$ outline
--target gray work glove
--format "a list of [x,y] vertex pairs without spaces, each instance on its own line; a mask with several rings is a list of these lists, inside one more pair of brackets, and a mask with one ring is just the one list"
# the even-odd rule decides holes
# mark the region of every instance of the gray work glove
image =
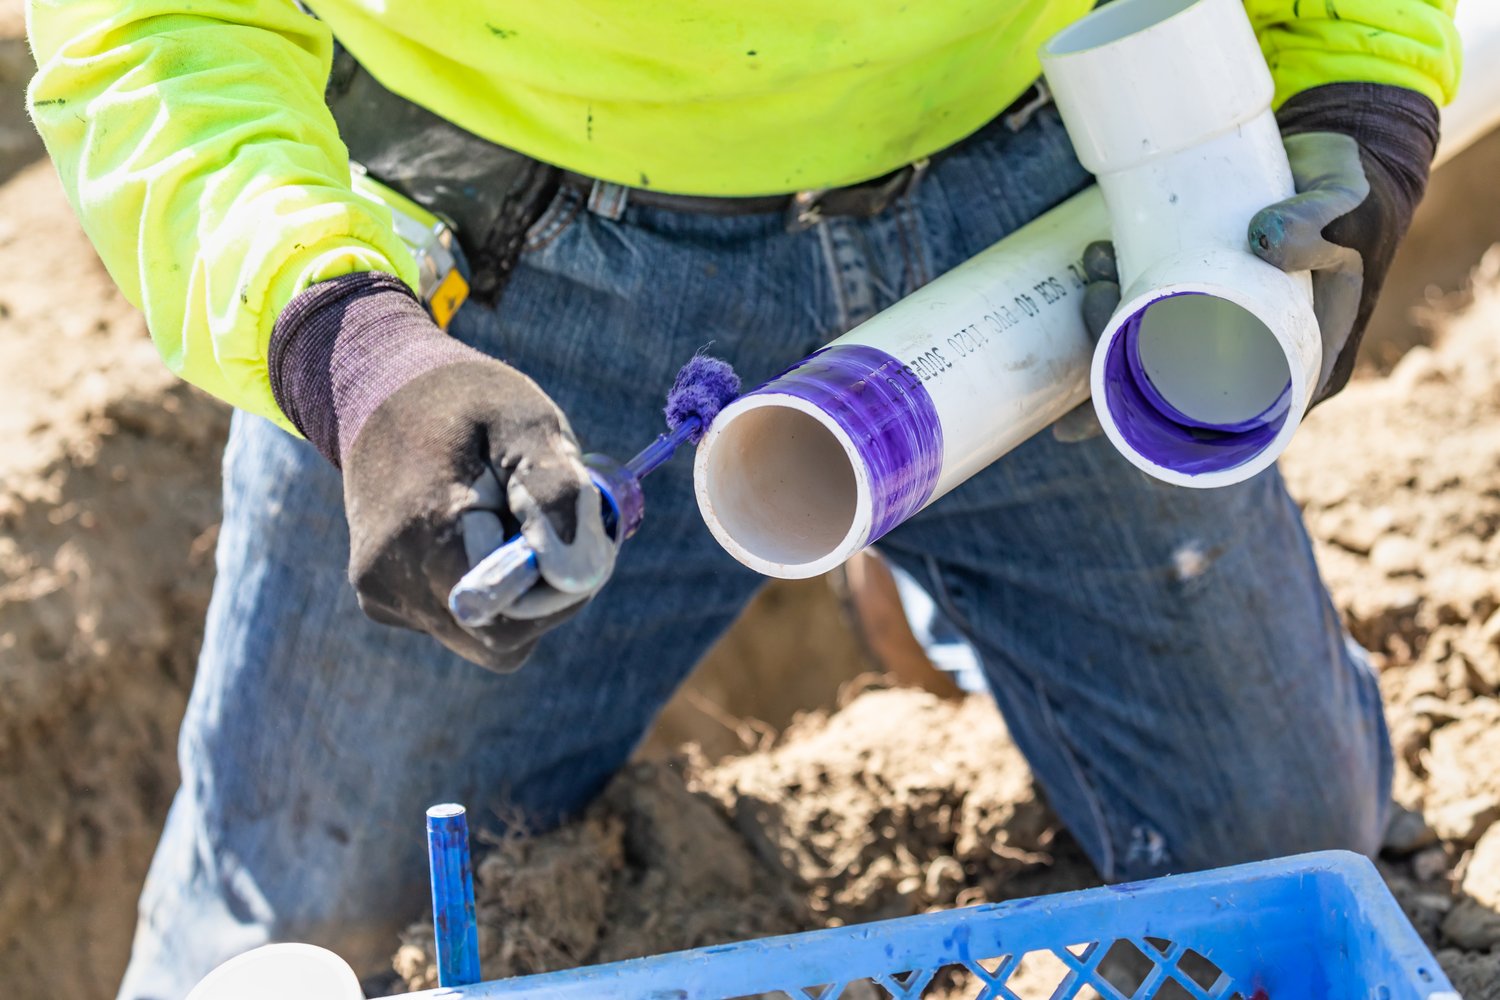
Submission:
[[[1407,89],[1377,84],[1331,84],[1295,95],[1277,112],[1297,194],[1257,213],[1249,223],[1249,249],[1268,262],[1289,271],[1313,271],[1314,307],[1323,341],[1323,366],[1313,405],[1333,395],[1347,384],[1361,339],[1397,246],[1424,191],[1438,136],[1438,110],[1428,98]],[[1111,244],[1095,243],[1085,251],[1084,323],[1097,339],[1120,300]],[[1083,441],[1101,432],[1091,403],[1066,413],[1053,427],[1054,437],[1065,442]]]
[[[1121,296],[1116,258],[1112,244],[1108,241],[1098,241],[1088,245],[1084,250],[1081,261],[1085,281],[1081,306],[1083,321],[1090,338],[1097,342],[1119,304]],[[1061,443],[1078,443],[1098,436],[1104,432],[1092,403],[1086,400],[1058,419],[1051,427],[1053,437]]]
[[[425,631],[456,653],[493,670],[517,669],[541,635],[575,613],[608,580],[616,550],[604,530],[599,500],[564,415],[536,384],[518,371],[442,334],[402,283],[387,275],[357,274],[313,285],[284,308],[273,331],[270,355],[273,392],[288,417],[344,474],[344,500],[350,532],[349,576],[364,612],[379,623]],[[518,531],[535,550],[541,583],[490,625],[472,630],[459,625],[447,608],[448,592],[470,566]]]
[[1256,214],[1249,226],[1250,249],[1264,260],[1288,271],[1313,271],[1314,306],[1323,340],[1323,367],[1313,405],[1337,393],[1349,381],[1360,342],[1397,247],[1424,192],[1438,139],[1439,114],[1431,100],[1413,91],[1385,84],[1330,84],[1294,95],[1277,113],[1298,194]]

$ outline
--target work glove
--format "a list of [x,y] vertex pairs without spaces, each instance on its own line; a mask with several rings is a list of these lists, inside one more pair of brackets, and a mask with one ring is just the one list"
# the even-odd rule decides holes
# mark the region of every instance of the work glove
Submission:
[[[402,282],[387,274],[354,274],[311,286],[283,309],[273,331],[269,355],[273,393],[286,416],[344,475],[344,500],[350,535],[349,577],[364,613],[379,623],[424,631],[469,660],[500,672],[518,668],[541,635],[576,612],[604,583],[612,569],[616,549],[604,531],[599,494],[592,484],[565,416],[548,396],[524,374],[444,335]],[[519,531],[536,553],[540,584],[490,624],[477,630],[460,626],[447,609],[447,593],[470,566]]]
[[[1249,223],[1249,248],[1260,258],[1287,271],[1312,270],[1315,313],[1323,342],[1323,365],[1312,406],[1339,392],[1350,378],[1359,345],[1397,247],[1424,192],[1438,139],[1438,109],[1428,98],[1413,91],[1385,84],[1328,84],[1295,95],[1276,113],[1298,194],[1259,211]],[[1118,277],[1097,277],[1087,266],[1091,254],[1100,275],[1110,270],[1098,262],[1100,255],[1114,256],[1108,244],[1093,244],[1085,254],[1085,324],[1097,339],[1119,301]],[[1063,441],[1081,441],[1100,432],[1090,404],[1071,411],[1054,425],[1054,436]]]
[[1351,376],[1359,344],[1398,245],[1425,190],[1439,135],[1439,110],[1428,97],[1400,87],[1372,84],[1329,84],[1294,95],[1276,112],[1298,194],[1258,212],[1249,225],[1250,249],[1265,261],[1288,271],[1312,270],[1315,309],[1323,342],[1323,367],[1313,406],[1340,391]]
[[[1121,297],[1116,257],[1110,241],[1097,241],[1085,247],[1081,260],[1085,281],[1081,305],[1083,322],[1090,339],[1097,342],[1119,304]],[[1052,436],[1061,443],[1077,443],[1099,436],[1103,431],[1092,402],[1087,400],[1066,413],[1052,425]]]

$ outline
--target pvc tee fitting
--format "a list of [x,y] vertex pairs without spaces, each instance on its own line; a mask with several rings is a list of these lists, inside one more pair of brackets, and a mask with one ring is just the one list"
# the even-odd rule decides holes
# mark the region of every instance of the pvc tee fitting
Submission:
[[1100,339],[1092,359],[1091,386],[1096,412],[1108,437],[1130,462],[1159,479],[1196,488],[1225,485],[1247,479],[1275,462],[1303,417],[1320,375],[1322,352],[1308,273],[1288,274],[1256,258],[1248,249],[1248,225],[1255,212],[1294,193],[1293,181],[1270,104],[1274,86],[1240,0],[1115,0],[1056,35],[1042,50],[1042,66],[1080,160],[1098,179],[1109,213],[1121,278],[1122,302]]
[[695,486],[701,512],[714,537],[739,561],[766,576],[807,578],[831,569],[1086,399],[1091,341],[1082,325],[1077,260],[1083,246],[1108,234],[1099,192],[1091,188],[890,308],[723,409],[696,451]]
[[[1044,51],[1043,63],[1081,159],[1100,182],[723,409],[698,448],[694,483],[701,511],[714,537],[739,561],[765,575],[800,579],[831,569],[1082,402],[1092,388],[1100,420],[1113,443],[1136,465],[1167,481],[1202,487],[1240,481],[1271,464],[1292,435],[1307,406],[1322,361],[1308,274],[1288,275],[1248,253],[1247,225],[1254,212],[1293,193],[1292,178],[1269,105],[1273,85],[1239,0],[1116,0],[1058,35]],[[1110,237],[1111,221],[1124,287],[1123,301],[1096,348],[1083,327],[1077,257],[1089,242]]]

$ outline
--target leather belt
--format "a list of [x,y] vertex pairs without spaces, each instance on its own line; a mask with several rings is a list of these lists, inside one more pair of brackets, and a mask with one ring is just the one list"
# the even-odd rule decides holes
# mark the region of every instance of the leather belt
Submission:
[[[737,197],[679,195],[638,188],[628,188],[630,203],[689,213],[728,216],[781,213],[785,214],[788,230],[797,231],[810,228],[826,217],[871,217],[881,214],[896,200],[914,191],[933,162],[954,147],[949,148],[870,181],[844,187],[809,190],[780,195]],[[586,193],[595,186],[595,178],[565,170],[559,179],[564,186]]]

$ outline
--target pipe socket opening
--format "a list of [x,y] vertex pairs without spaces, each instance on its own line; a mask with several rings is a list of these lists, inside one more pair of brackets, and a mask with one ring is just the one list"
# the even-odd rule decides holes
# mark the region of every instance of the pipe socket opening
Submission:
[[1085,51],[1114,42],[1139,32],[1186,10],[1196,4],[1200,0],[1115,0],[1055,35],[1046,45],[1047,54],[1051,56],[1063,56]]
[[1103,407],[1125,443],[1144,459],[1162,468],[1189,475],[1227,471],[1253,460],[1271,445],[1287,421],[1291,405],[1292,371],[1286,353],[1274,333],[1250,311],[1229,300],[1201,293],[1178,293],[1151,301],[1118,325],[1106,348]]
[[700,503],[713,533],[737,559],[763,573],[788,578],[816,575],[841,563],[862,542],[869,517],[869,502],[861,503],[857,476],[845,443],[827,424],[791,401],[780,403],[773,397],[747,397],[737,404],[738,411],[722,413],[699,451],[705,462],[699,474]]

